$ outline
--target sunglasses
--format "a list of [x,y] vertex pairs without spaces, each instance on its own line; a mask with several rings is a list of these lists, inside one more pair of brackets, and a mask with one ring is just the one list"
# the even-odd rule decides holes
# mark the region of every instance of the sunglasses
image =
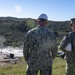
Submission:
[[37,21],[45,22],[49,22],[45,19],[37,19]]
[[72,26],[72,23],[69,25]]

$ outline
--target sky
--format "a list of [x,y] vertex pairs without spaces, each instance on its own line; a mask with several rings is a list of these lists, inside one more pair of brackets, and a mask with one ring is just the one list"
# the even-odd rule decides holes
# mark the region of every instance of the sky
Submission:
[[10,16],[10,17],[25,18],[30,18],[37,19],[40,14],[44,13],[48,16],[48,20],[57,21],[65,21],[70,20],[70,19],[75,17],[75,0],[0,0],[0,17],[6,17]]

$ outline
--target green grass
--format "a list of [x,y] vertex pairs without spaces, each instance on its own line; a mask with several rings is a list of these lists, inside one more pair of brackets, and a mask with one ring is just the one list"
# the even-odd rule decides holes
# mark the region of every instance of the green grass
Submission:
[[65,75],[65,60],[62,59],[58,57],[58,59],[57,57],[54,61],[53,68],[53,75]]
[[[5,67],[0,68],[0,75],[25,75],[26,70],[26,66],[27,66],[26,62],[24,62],[24,59],[22,59],[23,63],[19,64],[12,65]],[[53,65],[53,75],[65,75],[65,60],[62,59],[58,57],[52,62],[54,62]],[[40,75],[39,72],[38,75]]]

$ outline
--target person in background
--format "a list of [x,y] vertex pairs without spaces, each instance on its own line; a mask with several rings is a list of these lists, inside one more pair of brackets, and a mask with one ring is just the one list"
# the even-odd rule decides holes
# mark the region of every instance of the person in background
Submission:
[[24,57],[26,62],[27,62],[28,66],[26,73],[26,75],[37,75],[38,71],[40,71],[40,75],[52,75],[52,70],[53,58],[54,60],[57,54],[57,44],[56,37],[52,31],[49,30],[51,29],[46,28],[46,26],[48,22],[48,18],[46,14],[41,14],[37,19],[36,21],[38,25],[37,27],[32,29],[28,31],[25,37],[24,47],[23,50]]
[[[72,18],[70,24],[72,31],[67,34],[66,35],[61,42],[59,46],[60,46],[60,49],[66,53],[66,75],[75,75],[75,18]],[[66,48],[67,44],[68,46],[67,51]],[[71,45],[68,45],[69,44]],[[71,49],[70,50],[70,48],[71,48]]]

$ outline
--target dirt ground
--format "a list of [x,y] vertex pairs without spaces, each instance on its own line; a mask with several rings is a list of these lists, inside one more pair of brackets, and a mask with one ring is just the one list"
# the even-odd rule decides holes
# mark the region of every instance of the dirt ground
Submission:
[[19,57],[14,58],[14,59],[6,57],[7,56],[2,53],[0,53],[0,67],[3,67],[13,65],[18,63],[22,63],[21,58]]

